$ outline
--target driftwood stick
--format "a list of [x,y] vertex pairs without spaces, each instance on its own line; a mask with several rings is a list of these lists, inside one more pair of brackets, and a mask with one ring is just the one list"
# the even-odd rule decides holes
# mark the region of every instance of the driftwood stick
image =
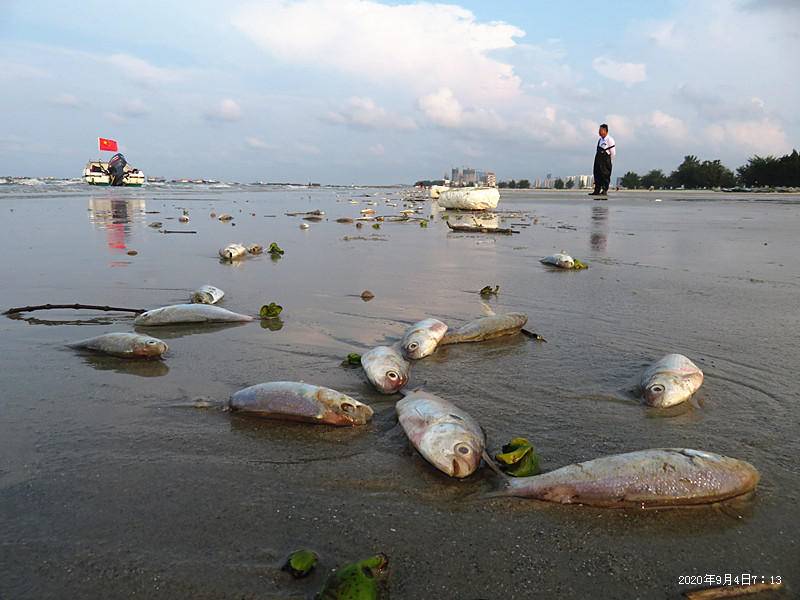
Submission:
[[121,312],[130,312],[138,314],[145,312],[145,309],[137,309],[97,305],[93,305],[74,303],[76,304],[49,304],[10,308],[3,313],[5,315],[11,315],[26,312],[42,310],[59,309],[94,310]]
[[165,230],[160,230],[160,233],[166,234],[181,233],[192,234],[196,234],[197,232],[198,231],[188,230],[169,230],[163,229]]
[[508,228],[490,227],[467,225],[453,225],[447,221],[448,227],[453,231],[479,233],[495,233],[509,235],[520,232]]

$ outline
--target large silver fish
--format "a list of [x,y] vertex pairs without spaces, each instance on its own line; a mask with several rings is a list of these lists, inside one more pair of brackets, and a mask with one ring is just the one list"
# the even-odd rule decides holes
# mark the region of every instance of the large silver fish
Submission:
[[168,345],[161,340],[149,336],[133,333],[109,333],[76,342],[67,345],[73,348],[90,350],[114,356],[125,358],[160,358],[168,349]]
[[192,293],[191,298],[191,303],[206,304],[215,304],[221,300],[224,296],[224,291],[214,286],[208,285],[203,285]]
[[517,333],[527,324],[528,316],[522,313],[507,313],[505,314],[496,314],[479,318],[462,326],[456,330],[447,332],[438,344],[442,345],[467,342],[479,342]]
[[374,414],[371,407],[335,390],[299,382],[269,382],[248,387],[234,393],[229,400],[229,409],[269,418],[328,424],[340,426],[353,426],[366,424]]
[[247,254],[247,249],[242,245],[237,243],[233,243],[219,250],[219,256],[224,260],[236,260],[245,257]]
[[418,322],[408,328],[405,333],[402,339],[401,344],[402,351],[405,358],[415,360],[420,359],[433,353],[449,327],[439,319],[429,318]]
[[553,255],[547,256],[540,260],[541,263],[550,265],[565,269],[573,269],[575,265],[575,261],[570,255],[563,253],[557,253]]
[[669,354],[664,357],[646,369],[640,378],[640,386],[645,403],[651,406],[663,408],[682,403],[690,398],[702,384],[704,377],[703,373],[691,360],[680,354]]
[[368,379],[377,390],[385,394],[394,394],[408,382],[410,364],[405,360],[396,346],[377,346],[361,356],[361,363]]
[[396,403],[398,419],[411,443],[427,461],[441,471],[452,477],[462,478],[470,475],[478,468],[485,448],[485,437],[478,423],[467,413],[448,401],[422,390],[415,390]]
[[736,497],[752,491],[759,481],[759,472],[750,463],[708,452],[679,448],[645,450],[609,456],[566,466],[538,476],[508,480],[504,489],[492,495],[525,497],[563,504],[580,504],[603,507],[663,507],[708,504]]
[[133,325],[145,327],[180,324],[199,323],[246,322],[254,320],[251,316],[236,313],[217,306],[202,304],[178,304],[150,310],[137,316]]

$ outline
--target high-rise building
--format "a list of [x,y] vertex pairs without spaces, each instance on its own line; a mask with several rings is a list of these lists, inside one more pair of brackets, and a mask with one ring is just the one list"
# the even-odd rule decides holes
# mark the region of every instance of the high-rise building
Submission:
[[497,186],[497,182],[496,175],[494,172],[487,172],[486,175],[486,185],[490,187],[495,187]]

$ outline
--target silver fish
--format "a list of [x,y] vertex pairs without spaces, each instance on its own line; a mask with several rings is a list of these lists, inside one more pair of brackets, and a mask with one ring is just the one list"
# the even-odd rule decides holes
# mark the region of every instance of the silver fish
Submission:
[[396,404],[398,419],[411,443],[427,461],[441,471],[452,477],[462,478],[470,475],[478,468],[485,448],[485,437],[478,423],[467,413],[448,401],[422,390],[418,390],[408,394]]
[[518,333],[527,323],[528,317],[523,313],[508,313],[487,316],[479,318],[462,326],[454,331],[447,332],[438,344],[442,345],[467,342],[479,342],[499,337]]
[[137,316],[133,324],[142,327],[194,323],[250,322],[254,318],[250,316],[236,313],[217,306],[202,304],[178,304],[150,310]]
[[222,259],[227,260],[236,260],[244,257],[247,253],[247,249],[241,244],[233,243],[219,250],[219,255]]
[[409,375],[410,365],[403,357],[396,346],[377,346],[361,356],[362,366],[368,379],[377,390],[385,394],[394,394],[407,383]]
[[67,345],[73,348],[90,350],[114,356],[125,358],[160,358],[168,349],[168,345],[161,340],[149,336],[133,333],[109,333],[76,342]]
[[248,387],[234,393],[229,400],[229,409],[269,418],[328,424],[340,426],[353,426],[366,424],[374,414],[371,407],[335,390],[310,384],[294,382],[269,382]]
[[680,354],[668,354],[645,370],[640,379],[640,386],[645,404],[661,408],[672,406],[688,400],[702,384],[704,377],[703,373],[691,360]]
[[444,335],[447,332],[448,326],[440,320],[429,318],[418,322],[407,329],[401,341],[401,347],[405,358],[415,360],[420,359],[433,353]]
[[658,507],[683,506],[713,503],[743,495],[753,490],[759,481],[759,472],[750,463],[708,452],[679,448],[645,450],[609,456],[566,466],[541,475],[507,481],[504,489],[492,495],[525,497],[563,504],[580,504],[603,507]]
[[214,286],[208,285],[203,285],[192,293],[191,298],[191,303],[204,304],[215,304],[221,300],[224,296],[224,291]]
[[573,257],[564,253],[556,253],[556,254],[548,256],[540,260],[541,263],[555,266],[564,269],[573,269],[575,264]]

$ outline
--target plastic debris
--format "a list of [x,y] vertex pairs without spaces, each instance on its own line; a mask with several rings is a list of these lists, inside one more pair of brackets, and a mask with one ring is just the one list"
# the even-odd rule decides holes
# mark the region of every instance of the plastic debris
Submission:
[[526,477],[538,474],[540,471],[539,460],[532,444],[525,438],[514,438],[507,444],[502,447],[502,452],[495,455],[495,459],[500,463],[500,468],[513,477]]

